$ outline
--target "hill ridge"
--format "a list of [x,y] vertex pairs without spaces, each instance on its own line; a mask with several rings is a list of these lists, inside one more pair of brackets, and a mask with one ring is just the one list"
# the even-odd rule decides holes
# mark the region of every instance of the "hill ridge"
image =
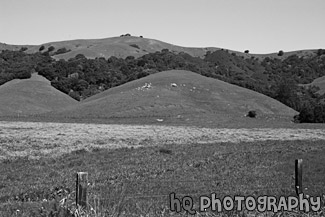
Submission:
[[[174,52],[184,52],[196,57],[204,57],[207,51],[215,52],[214,51],[223,49],[241,56],[247,57],[247,56],[251,57],[264,58],[269,57],[282,59],[294,54],[306,56],[313,55],[316,51],[315,49],[311,49],[292,51],[286,51],[283,56],[278,56],[277,52],[264,54],[255,54],[253,53],[247,54],[242,51],[238,51],[215,47],[185,47],[165,42],[155,39],[132,36],[117,36],[113,37],[109,37],[96,39],[77,39],[49,42],[38,45],[11,45],[3,43],[0,43],[0,50],[10,49],[11,50],[18,50],[25,46],[28,53],[34,53],[39,51],[39,49],[43,44],[45,51],[51,46],[54,46],[55,50],[53,52],[57,51],[62,48],[65,48],[70,51],[60,54],[52,54],[55,59],[67,59],[75,57],[78,54],[82,54],[89,58],[103,57],[106,58],[113,56],[124,58],[128,56],[140,57],[146,54],[151,53],[165,49],[168,49]],[[133,43],[140,43],[139,45]]]

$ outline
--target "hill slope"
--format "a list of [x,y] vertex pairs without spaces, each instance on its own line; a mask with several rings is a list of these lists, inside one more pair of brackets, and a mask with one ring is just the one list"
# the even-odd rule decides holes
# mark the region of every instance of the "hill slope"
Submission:
[[[74,57],[78,54],[82,54],[88,58],[92,58],[101,57],[108,58],[112,56],[124,58],[130,56],[139,57],[149,53],[152,53],[166,49],[176,53],[183,52],[195,57],[203,57],[209,51],[213,52],[222,48],[211,47],[201,48],[182,47],[153,39],[131,36],[124,36],[122,37],[115,37],[100,39],[82,39],[45,43],[42,52],[46,51],[49,47],[53,46],[55,50],[50,53],[56,59],[64,59],[66,60]],[[230,51],[244,57],[247,58],[255,57],[253,58],[263,59],[267,57],[283,59],[295,54],[298,56],[314,56],[317,50],[302,50],[298,51],[284,52],[284,56],[278,56],[277,53],[263,54],[248,54],[237,51]],[[26,52],[31,53],[38,52],[41,45],[9,45],[0,43],[0,51],[5,49],[12,50],[18,50],[23,47],[27,48]],[[60,48],[65,48],[68,52],[60,54],[55,54]]]
[[74,105],[77,104],[77,101],[57,90],[51,86],[50,82],[43,77],[33,73],[31,78],[22,80],[18,79],[13,80],[6,83],[0,86],[0,116],[20,116],[43,113]]
[[251,110],[256,110],[260,119],[272,117],[275,118],[281,116],[291,117],[297,113],[294,110],[273,99],[253,91],[233,85],[227,83],[219,80],[205,77],[189,71],[179,70],[171,70],[154,74],[110,89],[101,93],[88,98],[81,103],[75,106],[50,115],[73,118],[98,119],[116,118],[129,119],[147,119],[157,121],[185,122],[195,121],[206,122],[217,121],[221,123],[225,123],[231,121],[235,123],[250,119],[244,116]]
[[[82,39],[65,41],[45,43],[43,52],[47,50],[52,46],[56,49],[50,54],[56,59],[67,59],[75,57],[78,54],[82,54],[88,58],[92,58],[101,57],[108,58],[112,56],[124,58],[130,56],[139,57],[149,53],[153,53],[164,49],[168,49],[175,52],[184,52],[189,54],[193,56],[198,56],[203,57],[207,51],[214,51],[219,49],[217,48],[188,48],[174,45],[170,44],[157,40],[137,37],[131,36],[126,36],[122,37],[115,37],[100,39]],[[18,50],[22,47],[26,47],[28,53],[33,53],[38,52],[41,45],[28,45],[24,46],[0,44],[0,50],[6,50],[4,49],[14,50]],[[54,53],[61,48],[65,48],[68,52],[61,54],[55,55]]]

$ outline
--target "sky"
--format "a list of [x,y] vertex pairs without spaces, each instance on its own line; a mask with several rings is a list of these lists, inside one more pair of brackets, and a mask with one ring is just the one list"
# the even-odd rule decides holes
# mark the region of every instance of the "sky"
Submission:
[[325,0],[158,0],[46,0],[0,0],[0,42],[9,44],[24,45],[38,45],[49,42],[78,39],[95,39],[113,37],[128,33],[135,36],[141,36],[162,41],[176,45],[188,47],[216,47],[239,51],[248,50],[252,53],[272,53],[280,50],[287,51],[325,48]]

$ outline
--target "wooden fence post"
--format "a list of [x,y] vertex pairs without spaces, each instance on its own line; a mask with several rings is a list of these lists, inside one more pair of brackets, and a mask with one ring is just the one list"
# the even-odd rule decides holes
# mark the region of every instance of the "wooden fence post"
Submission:
[[296,159],[295,162],[295,187],[297,196],[299,196],[300,193],[303,193],[302,184],[302,159]]
[[79,205],[84,208],[87,209],[87,203],[88,205],[87,197],[87,193],[88,177],[88,173],[86,172],[77,172],[76,177],[76,205]]

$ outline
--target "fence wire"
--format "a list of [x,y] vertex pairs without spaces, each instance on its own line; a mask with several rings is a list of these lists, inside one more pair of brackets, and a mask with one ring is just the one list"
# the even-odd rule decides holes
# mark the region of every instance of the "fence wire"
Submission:
[[[249,174],[245,177],[238,177],[232,180],[222,177],[218,177],[218,174],[212,175],[207,178],[199,179],[169,178],[171,179],[146,178],[139,180],[128,180],[124,181],[126,186],[125,195],[126,198],[134,199],[141,198],[160,198],[169,197],[170,193],[174,192],[177,195],[189,196],[208,195],[212,193],[217,193],[220,195],[260,195],[264,194],[273,195],[280,195],[284,196],[289,195],[296,195],[294,167],[294,161],[290,160],[289,164],[283,168],[286,172],[281,179],[274,176],[252,178],[251,174]],[[307,156],[303,158],[303,183],[302,181],[303,192],[307,195],[321,195],[325,194],[325,167],[319,162],[311,156]],[[260,154],[278,152],[283,152],[283,149],[275,149],[265,150],[220,152],[219,155],[225,156],[235,154]],[[97,186],[96,192],[98,192],[100,200],[108,200],[112,198],[106,195],[113,195],[114,189],[103,189],[107,187],[107,185]],[[246,183],[241,185],[240,183]]]
[[[231,186],[226,184],[219,188],[214,188],[210,186],[206,188],[200,188],[200,186],[204,186],[204,182],[212,182],[216,180],[151,180],[151,183],[146,182],[146,187],[151,189],[149,191],[145,191],[140,188],[140,191],[134,191],[135,183],[139,183],[141,181],[130,181],[124,183],[125,189],[125,198],[132,199],[141,199],[168,198],[170,195],[170,193],[175,193],[177,196],[182,197],[186,196],[197,197],[205,195],[210,195],[214,193],[221,196],[226,196],[230,195],[235,196],[237,195],[242,196],[258,196],[262,195],[279,196],[296,196],[294,181],[288,185],[276,186],[253,186],[249,187],[242,185],[235,186]],[[321,183],[317,184],[313,184],[309,186],[303,186],[303,190],[304,194],[312,196],[319,196],[325,194],[325,185]],[[184,183],[188,183],[194,184],[196,189],[190,188],[186,189],[187,185],[185,184],[185,190],[182,188],[178,189],[173,186],[168,185],[164,188],[163,183],[167,183],[165,182],[176,183],[180,186],[184,187]],[[103,201],[112,199],[112,197],[108,197],[105,194],[101,193],[99,197]],[[154,184],[159,184],[163,185],[153,185]]]

